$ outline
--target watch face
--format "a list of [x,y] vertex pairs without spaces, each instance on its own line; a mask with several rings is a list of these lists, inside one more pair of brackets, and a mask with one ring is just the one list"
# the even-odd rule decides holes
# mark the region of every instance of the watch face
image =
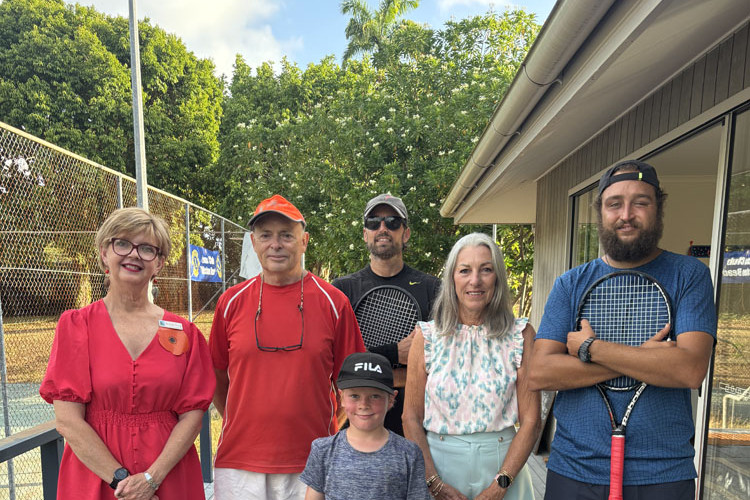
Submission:
[[121,481],[127,477],[128,477],[129,474],[126,468],[118,468],[114,473],[114,479],[118,481]]
[[497,481],[498,485],[502,488],[508,488],[510,485],[510,478],[506,475],[501,475],[497,477]]
[[580,360],[584,362],[589,362],[590,358],[590,356],[589,352],[587,348],[585,348],[580,352],[579,356]]

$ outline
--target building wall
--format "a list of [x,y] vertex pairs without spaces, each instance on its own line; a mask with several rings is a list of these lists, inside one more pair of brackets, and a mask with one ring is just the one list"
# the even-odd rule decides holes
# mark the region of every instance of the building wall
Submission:
[[733,96],[750,88],[750,24],[746,23],[698,58],[673,78],[638,103],[626,113],[564,160],[537,182],[537,222],[535,239],[534,290],[532,302],[532,323],[539,326],[546,300],[556,277],[567,270],[570,222],[569,190],[598,174],[604,169],[622,159],[641,155],[653,143],[653,148],[657,147],[658,139],[704,114],[710,120],[710,112]]

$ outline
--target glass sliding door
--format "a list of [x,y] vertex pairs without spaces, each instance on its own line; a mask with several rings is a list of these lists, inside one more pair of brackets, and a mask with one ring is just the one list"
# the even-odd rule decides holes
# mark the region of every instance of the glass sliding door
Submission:
[[719,287],[719,318],[713,370],[705,458],[702,498],[713,500],[750,499],[750,111],[745,111],[735,116],[730,163],[725,233]]

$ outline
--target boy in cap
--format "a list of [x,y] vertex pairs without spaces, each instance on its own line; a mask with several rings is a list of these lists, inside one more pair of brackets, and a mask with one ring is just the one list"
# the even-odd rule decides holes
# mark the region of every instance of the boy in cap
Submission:
[[351,353],[365,351],[353,311],[347,299],[340,291],[302,267],[302,256],[309,240],[303,215],[293,204],[278,194],[260,203],[250,221],[252,244],[262,267],[260,275],[230,288],[218,299],[209,344],[218,381],[213,402],[224,420],[215,460],[215,500],[303,500],[306,487],[297,479],[304,468],[312,440],[337,432],[336,401],[333,383],[345,358]]
[[384,427],[385,414],[392,406],[397,392],[393,388],[393,374],[390,361],[383,356],[372,353],[354,353],[345,359],[337,380],[341,402],[350,423],[349,427],[332,436],[315,440],[300,480],[308,486],[305,500],[331,500],[355,498],[359,500],[428,500],[430,496],[425,480],[425,468],[423,458],[418,446]]

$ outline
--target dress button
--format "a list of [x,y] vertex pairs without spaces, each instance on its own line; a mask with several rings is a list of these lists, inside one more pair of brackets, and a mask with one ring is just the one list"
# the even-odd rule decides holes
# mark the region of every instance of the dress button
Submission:
[[444,440],[444,436],[442,434],[441,436],[440,434],[439,438],[442,442]]
[[499,443],[500,442],[504,442],[502,441],[504,440],[502,436],[498,438]]

